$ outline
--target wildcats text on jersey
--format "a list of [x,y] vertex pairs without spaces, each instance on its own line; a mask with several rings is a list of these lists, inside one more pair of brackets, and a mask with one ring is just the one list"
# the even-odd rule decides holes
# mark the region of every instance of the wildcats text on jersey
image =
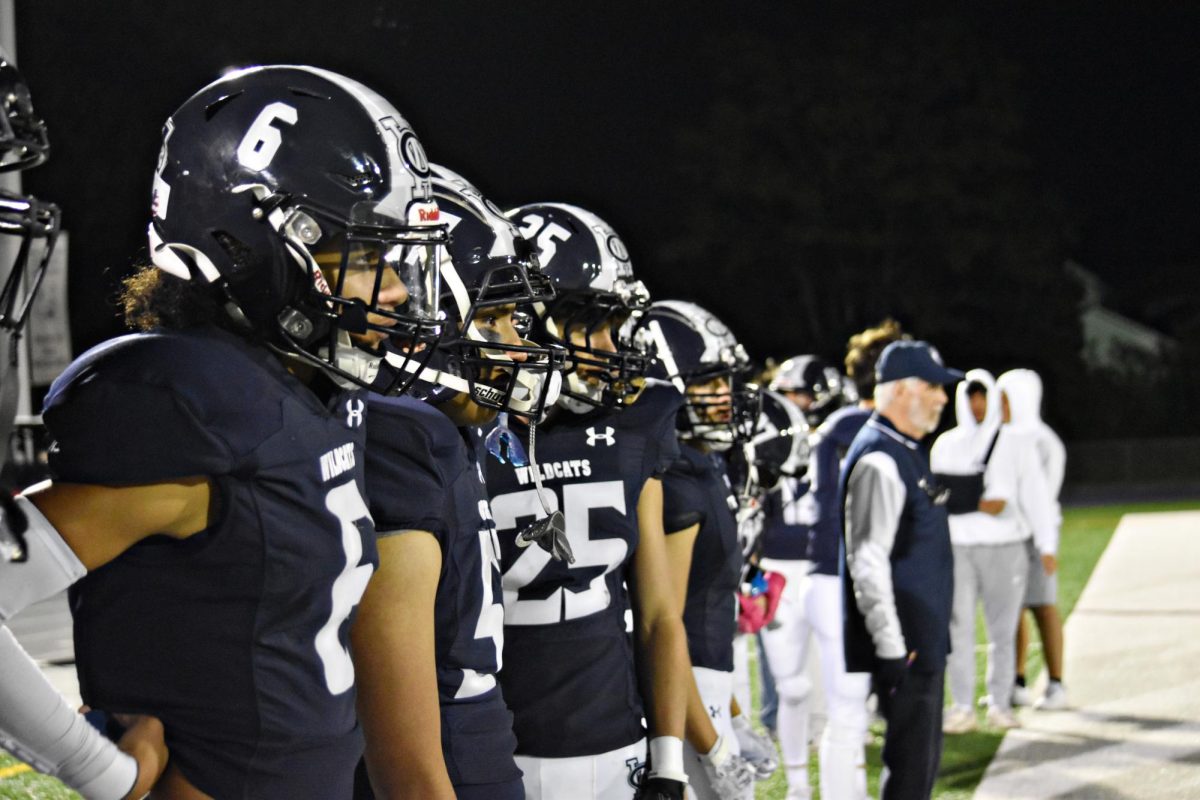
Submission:
[[337,447],[321,455],[319,461],[323,481],[328,481],[355,467],[354,443],[348,443]]
[[579,477],[590,477],[592,473],[590,459],[570,459],[559,461],[544,462],[526,467],[518,467],[514,469],[518,483],[523,486],[532,482],[536,470],[542,480],[564,479]]

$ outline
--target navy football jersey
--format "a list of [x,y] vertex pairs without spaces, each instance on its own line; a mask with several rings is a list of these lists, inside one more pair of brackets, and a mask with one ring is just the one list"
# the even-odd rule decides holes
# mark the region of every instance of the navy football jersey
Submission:
[[517,743],[512,731],[512,716],[505,705],[496,678],[502,662],[504,608],[499,566],[499,545],[473,443],[440,410],[408,397],[387,398],[372,394],[369,401],[370,415],[367,452],[367,480],[369,505],[380,538],[416,529],[431,532],[439,541],[442,563],[435,603],[436,660],[444,755],[450,779],[456,785],[495,783],[520,779],[521,773],[512,757]]
[[685,444],[663,479],[664,503],[664,524],[668,534],[677,533],[698,523],[700,527],[693,548],[684,613],[684,622],[693,666],[728,672],[733,671],[733,641],[736,630],[736,598],[743,560],[739,543],[736,517],[737,503],[723,458],[715,453],[705,453]]
[[857,407],[846,407],[833,412],[818,429],[813,441],[809,478],[812,482],[810,494],[815,506],[815,519],[811,528],[807,558],[815,564],[812,572],[829,575],[838,575],[839,544],[842,534],[841,506],[838,495],[839,472],[846,454],[855,437],[871,416],[871,410]]
[[809,493],[809,485],[807,481],[785,476],[780,479],[779,484],[763,496],[763,530],[761,536],[761,555],[766,558],[784,560],[809,560],[812,543],[811,526],[815,512],[814,499]]
[[51,387],[43,414],[53,441],[49,462],[54,479],[65,482],[117,485],[147,484],[190,476],[209,476],[214,485],[212,526],[184,541],[152,536],[82,579],[72,590],[76,655],[82,696],[89,705],[109,712],[148,712],[163,719],[172,761],[198,789],[219,798],[348,798],[363,743],[355,712],[354,672],[348,649],[348,633],[355,607],[377,563],[374,533],[363,496],[364,399],[356,391],[335,396],[328,406],[290,375],[271,354],[222,331],[206,329],[124,336],[81,355]]
[[[561,412],[536,430],[536,457],[549,505],[563,513],[575,564],[556,561],[538,545],[517,548],[515,533],[544,514],[529,467],[516,467],[486,457],[486,479],[500,540],[505,602],[505,664],[500,677],[506,699],[514,714],[519,754],[551,758],[600,754],[631,744],[644,737],[642,704],[636,682],[631,644],[623,616],[628,605],[624,585],[627,569],[638,543],[637,504],[645,481],[662,474],[678,454],[674,424],[682,397],[669,386],[649,385],[635,404],[623,411],[597,410],[583,416]],[[528,428],[514,421],[513,428],[528,452]]]

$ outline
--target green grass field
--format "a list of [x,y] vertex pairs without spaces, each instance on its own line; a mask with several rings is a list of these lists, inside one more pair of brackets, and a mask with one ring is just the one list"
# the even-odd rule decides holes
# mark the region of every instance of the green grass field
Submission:
[[[1200,501],[1084,507],[1065,509],[1059,552],[1059,609],[1065,619],[1072,611],[1097,562],[1107,545],[1122,515],[1129,513],[1200,509]],[[1002,741],[1002,733],[981,729],[973,733],[946,737],[940,772],[933,796],[939,800],[969,800]],[[867,749],[869,797],[877,797],[883,727],[879,725],[872,727],[874,742]],[[781,770],[768,781],[758,784],[755,800],[783,800],[788,786]],[[986,655],[986,641],[982,616],[977,621],[977,697],[987,692],[983,685]],[[1043,668],[1040,645],[1031,620],[1032,641],[1026,676],[1031,685]],[[810,781],[815,799],[820,797],[815,753],[810,759]],[[756,671],[752,669],[756,707],[758,703]],[[1070,678],[1068,674],[1063,678],[1069,687]],[[978,720],[983,724],[982,712]]]
[[[1122,515],[1126,513],[1180,510],[1200,508],[1200,501],[1176,503],[1086,507],[1065,510],[1060,550],[1059,604],[1063,616],[1069,615]],[[981,730],[974,733],[947,738],[939,778],[933,795],[940,800],[964,800],[970,798],[1001,741],[1002,734]],[[52,778],[38,774],[6,753],[0,750],[0,800],[78,800],[79,796]],[[869,791],[872,798],[878,795],[882,727],[873,729],[875,741],[867,751]],[[756,800],[782,800],[787,788],[782,771],[757,787]],[[983,694],[984,656],[983,623],[976,625],[980,635],[977,693]],[[1040,650],[1035,637],[1027,677],[1032,682],[1042,667]],[[810,761],[810,777],[814,798],[819,797],[816,756]],[[757,708],[757,683],[754,679],[755,704]]]
[[0,798],[28,800],[80,800],[80,796],[52,778],[39,774],[4,751],[0,751]]

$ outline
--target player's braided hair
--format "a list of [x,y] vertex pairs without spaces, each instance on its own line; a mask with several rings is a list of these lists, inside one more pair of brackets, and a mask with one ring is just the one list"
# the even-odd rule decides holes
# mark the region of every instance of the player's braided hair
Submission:
[[913,338],[908,334],[903,332],[901,325],[895,320],[889,317],[877,325],[854,335],[849,339],[845,363],[847,374],[853,381],[861,398],[871,398],[874,392],[875,382],[875,365],[882,352],[891,342]]

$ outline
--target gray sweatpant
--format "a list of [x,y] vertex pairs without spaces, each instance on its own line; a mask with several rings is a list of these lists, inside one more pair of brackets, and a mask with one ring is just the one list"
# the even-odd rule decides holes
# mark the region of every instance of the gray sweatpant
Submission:
[[947,667],[952,700],[955,706],[972,707],[976,676],[975,639],[976,602],[982,599],[988,642],[986,683],[992,704],[1004,709],[1009,709],[1015,677],[1015,641],[1018,622],[1024,599],[1028,574],[1028,553],[1025,541],[999,545],[954,545],[954,592],[950,632],[952,650]]

